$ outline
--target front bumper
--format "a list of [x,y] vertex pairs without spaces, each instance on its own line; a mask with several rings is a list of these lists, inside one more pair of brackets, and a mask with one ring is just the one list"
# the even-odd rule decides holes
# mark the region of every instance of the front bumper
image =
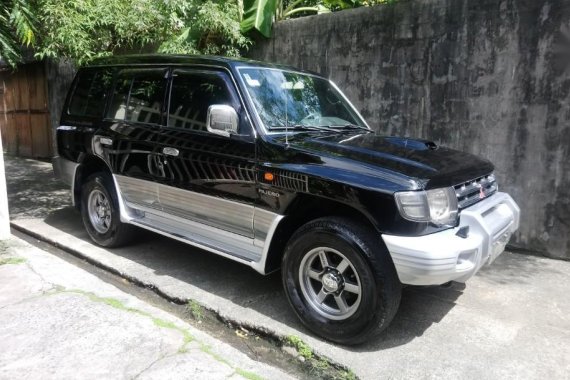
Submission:
[[[403,284],[416,285],[437,285],[452,281],[464,282],[475,274],[483,265],[492,263],[503,251],[511,236],[519,228],[520,210],[518,206],[508,194],[499,192],[461,211],[460,218],[460,225],[455,228],[428,235],[416,237],[406,237],[390,235],[382,235],[383,239],[392,257],[400,280]],[[470,227],[466,237],[457,236],[458,231],[466,226]]]

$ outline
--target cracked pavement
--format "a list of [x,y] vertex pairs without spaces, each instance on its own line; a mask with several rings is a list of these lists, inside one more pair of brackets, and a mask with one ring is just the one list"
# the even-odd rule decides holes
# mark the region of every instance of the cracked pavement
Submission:
[[258,376],[262,378],[288,378],[288,375],[279,370],[255,361],[236,349],[191,326],[183,321],[124,292],[89,273],[17,238],[0,242],[0,286],[0,379],[66,379],[79,377],[83,379],[192,379],[197,378],[220,379],[241,379]]

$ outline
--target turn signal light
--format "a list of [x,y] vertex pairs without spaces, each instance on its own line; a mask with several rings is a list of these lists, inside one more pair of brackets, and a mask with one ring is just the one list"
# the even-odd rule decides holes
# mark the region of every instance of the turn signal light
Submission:
[[269,172],[265,172],[264,175],[264,179],[267,181],[272,181],[274,180],[274,176],[273,174]]

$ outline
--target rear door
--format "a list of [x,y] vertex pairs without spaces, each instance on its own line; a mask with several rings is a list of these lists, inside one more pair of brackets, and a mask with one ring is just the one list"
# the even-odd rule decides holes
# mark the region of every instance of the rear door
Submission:
[[[253,239],[253,225],[254,205],[257,198],[255,183],[255,146],[251,125],[247,121],[232,81],[225,71],[201,70],[174,70],[172,76],[167,124],[161,131],[160,146],[164,155],[164,174],[159,191],[159,198],[164,211],[169,214],[214,227]],[[213,104],[221,104],[233,106],[240,116],[239,136],[225,137],[209,133],[206,128],[207,110]]]
[[157,142],[161,126],[165,119],[165,101],[168,78],[168,68],[154,68],[152,69],[136,69],[122,70],[117,73],[113,94],[108,106],[101,134],[95,137],[93,145],[101,150],[111,165],[122,195],[127,205],[136,209],[150,209],[157,210],[161,208],[158,198],[157,179],[164,176],[161,155],[157,148]]

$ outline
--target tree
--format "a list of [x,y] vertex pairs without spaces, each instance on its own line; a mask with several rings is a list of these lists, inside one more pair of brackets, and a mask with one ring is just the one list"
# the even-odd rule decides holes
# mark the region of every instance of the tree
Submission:
[[161,44],[159,51],[164,53],[205,54],[238,56],[251,45],[252,41],[240,32],[240,23],[242,8],[241,1],[208,1],[191,1],[180,18],[184,24],[179,33],[172,36]]
[[274,20],[333,11],[360,6],[396,1],[392,0],[0,0],[0,55],[13,66],[21,59],[20,45],[34,45],[37,58],[56,57],[71,58],[77,65],[83,65],[98,57],[124,53],[151,52],[193,54],[209,54],[238,56],[252,44],[247,34],[250,30],[256,30],[269,38]]
[[241,23],[241,32],[247,33],[253,30],[257,31],[267,38],[271,37],[271,32],[274,21],[278,21],[289,18],[317,14],[325,13],[364,6],[369,6],[386,3],[391,3],[398,0],[244,0],[244,6],[243,19]]
[[284,0],[244,0],[244,4],[243,19],[241,23],[241,32],[246,33],[252,30],[256,30],[264,36],[270,38],[272,27],[273,22],[287,18],[300,13],[320,13],[331,12],[323,3],[323,1],[297,0],[290,1]]
[[15,66],[21,59],[21,44],[28,46],[34,43],[36,35],[36,19],[32,11],[32,5],[30,1],[26,0],[0,0],[0,57],[4,59],[10,66]]
[[39,16],[42,26],[42,38],[38,45],[37,56],[41,58],[48,57],[69,57],[81,66],[95,58],[120,53],[149,52],[157,51],[168,53],[203,54],[239,55],[240,50],[248,47],[251,42],[239,32],[240,9],[237,0],[188,0],[184,1],[156,0],[40,0]]

